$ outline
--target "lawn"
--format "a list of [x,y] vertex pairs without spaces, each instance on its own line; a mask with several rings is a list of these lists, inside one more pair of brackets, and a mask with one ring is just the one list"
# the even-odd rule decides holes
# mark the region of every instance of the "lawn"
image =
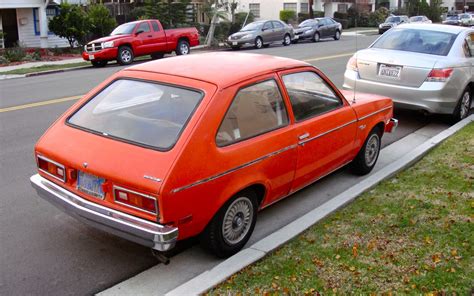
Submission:
[[79,62],[77,63],[64,64],[54,65],[46,65],[28,68],[24,68],[3,72],[1,72],[1,67],[0,70],[0,75],[22,75],[31,73],[42,72],[61,69],[65,69],[79,67],[88,66],[91,64],[87,62]]
[[474,124],[472,123],[432,151],[413,167],[380,184],[346,207],[334,213],[270,255],[233,276],[207,294],[213,295],[248,294],[279,295],[283,294],[302,295],[335,294],[371,294],[454,295],[472,295],[474,283]]

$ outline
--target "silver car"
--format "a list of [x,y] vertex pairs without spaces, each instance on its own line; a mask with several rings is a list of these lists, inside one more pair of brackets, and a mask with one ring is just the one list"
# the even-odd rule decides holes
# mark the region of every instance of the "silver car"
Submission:
[[294,38],[294,31],[292,27],[279,20],[263,20],[250,23],[243,27],[240,31],[229,36],[227,42],[233,49],[238,49],[241,47],[249,45],[253,46],[258,49],[268,46],[273,43],[278,43],[289,46]]
[[420,15],[418,16],[413,16],[409,18],[409,22],[412,23],[423,23],[430,24],[433,22],[425,16],[424,15]]
[[397,106],[410,109],[426,111],[430,113],[451,114],[455,120],[464,119],[468,114],[471,106],[474,89],[474,29],[434,24],[406,24],[394,28],[380,37],[368,48],[357,52],[348,62],[344,77],[344,87],[362,92],[372,93],[391,97]]

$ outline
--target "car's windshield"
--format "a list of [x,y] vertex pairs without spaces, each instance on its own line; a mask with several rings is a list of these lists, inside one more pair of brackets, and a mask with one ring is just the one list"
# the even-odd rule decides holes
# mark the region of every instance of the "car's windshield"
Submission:
[[456,38],[456,34],[428,30],[410,29],[403,29],[399,29],[391,30],[382,36],[373,44],[372,48],[376,48],[414,52],[445,56],[449,53],[452,45]]
[[461,19],[466,19],[470,18],[470,15],[466,14],[463,14],[458,17]]
[[307,20],[306,20],[299,24],[299,27],[306,27],[311,26],[318,21],[310,19],[309,19]]
[[119,26],[112,31],[110,35],[112,36],[114,35],[118,35],[131,34],[136,25],[136,23],[127,23]]
[[459,16],[457,15],[453,15],[451,16],[447,16],[447,19],[450,20],[458,20],[459,18]]
[[417,17],[412,17],[411,16],[410,21],[415,22],[422,21],[423,19],[423,17],[419,16],[415,16]]
[[186,124],[202,97],[200,92],[179,87],[149,82],[124,79],[115,81],[100,92],[77,111],[69,118],[68,123],[95,133],[144,146],[156,148],[160,150],[167,150],[174,146]]
[[257,30],[262,26],[263,22],[255,22],[248,24],[241,29],[240,31],[253,31]]
[[387,18],[385,22],[388,23],[396,23],[400,22],[400,17],[391,16]]

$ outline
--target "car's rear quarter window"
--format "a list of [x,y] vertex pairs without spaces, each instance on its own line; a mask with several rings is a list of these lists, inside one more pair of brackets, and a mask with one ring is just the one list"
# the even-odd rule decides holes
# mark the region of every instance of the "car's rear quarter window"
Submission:
[[69,124],[89,131],[160,150],[167,150],[174,146],[186,124],[202,98],[202,92],[174,86],[151,82],[123,79],[119,79],[110,84],[85,104],[68,119]]

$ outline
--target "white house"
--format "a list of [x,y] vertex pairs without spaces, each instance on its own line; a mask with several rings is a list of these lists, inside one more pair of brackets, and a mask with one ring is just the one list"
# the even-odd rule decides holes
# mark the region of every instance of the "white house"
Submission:
[[[26,47],[39,47],[43,48],[60,47],[65,47],[69,45],[66,39],[57,36],[48,31],[48,21],[53,17],[59,13],[58,5],[64,0],[0,0],[0,29],[4,34],[4,40],[0,42],[0,47],[11,47],[17,44]],[[85,4],[88,0],[68,0],[67,2],[71,4]]]

